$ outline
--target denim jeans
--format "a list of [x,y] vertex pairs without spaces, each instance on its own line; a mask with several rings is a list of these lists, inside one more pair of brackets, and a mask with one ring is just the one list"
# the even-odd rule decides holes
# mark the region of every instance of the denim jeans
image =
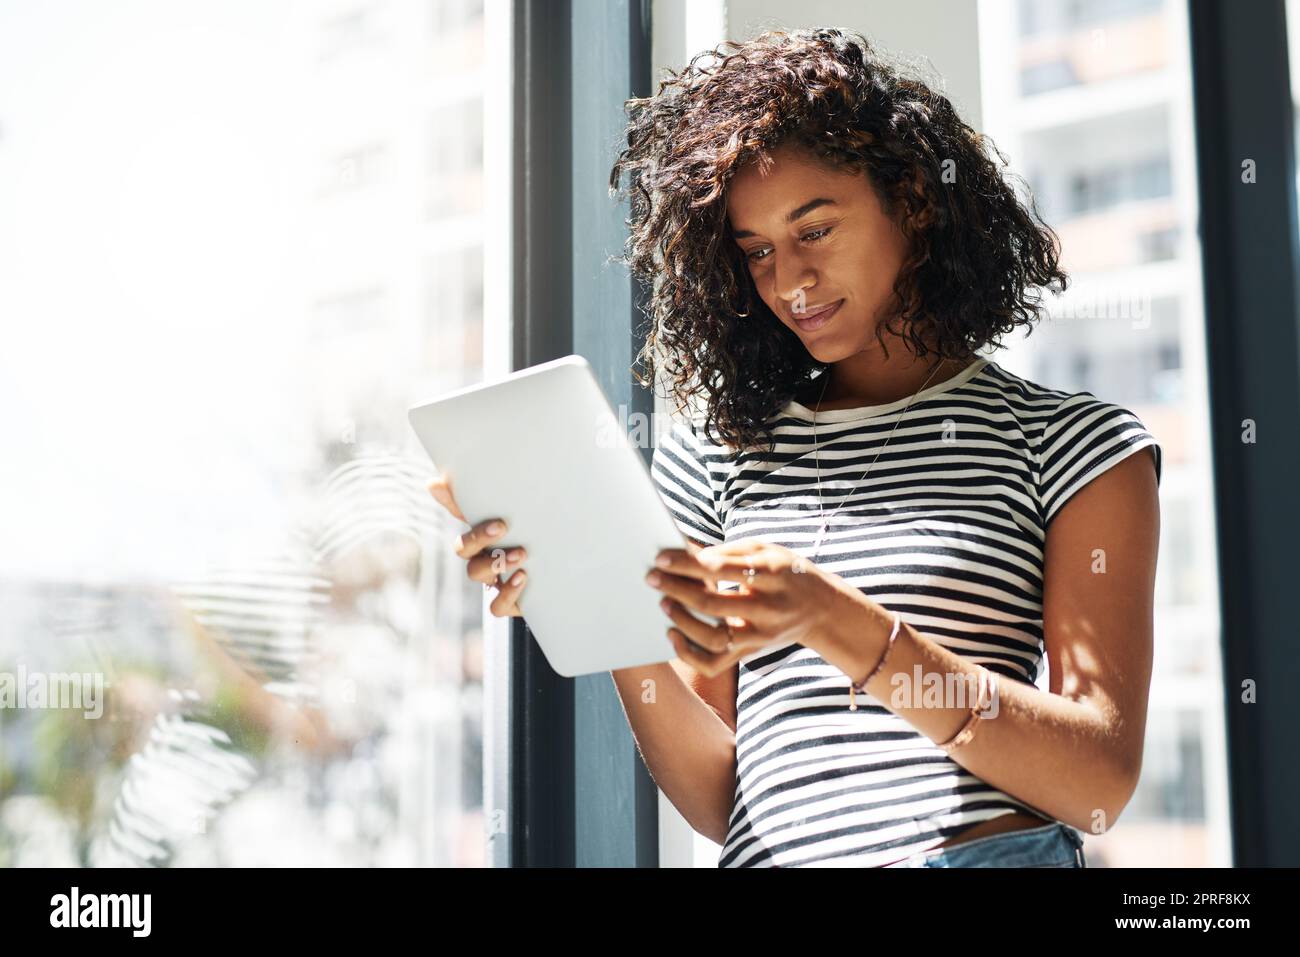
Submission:
[[1038,827],[1001,833],[973,839],[947,848],[932,849],[884,866],[889,867],[922,867],[943,868],[966,867],[1028,867],[1087,868],[1082,839],[1077,830],[1060,822],[1054,822]]

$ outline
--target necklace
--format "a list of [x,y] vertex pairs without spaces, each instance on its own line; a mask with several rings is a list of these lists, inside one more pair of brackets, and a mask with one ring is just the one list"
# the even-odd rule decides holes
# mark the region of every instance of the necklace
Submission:
[[[830,516],[826,516],[821,491],[819,446],[816,428],[816,409],[813,413],[814,452],[817,471],[817,486],[820,516],[820,525],[812,553],[807,557],[810,562],[816,557],[826,537],[831,519],[838,513],[854,490],[852,489],[845,495],[844,499]],[[926,380],[904,407],[885,442],[854,485],[855,489],[867,475],[889,442],[906,412],[919,393],[924,390],[944,361],[940,360],[934,367]],[[819,405],[827,387],[824,381],[821,395],[818,400]],[[823,375],[828,382],[830,369]]]

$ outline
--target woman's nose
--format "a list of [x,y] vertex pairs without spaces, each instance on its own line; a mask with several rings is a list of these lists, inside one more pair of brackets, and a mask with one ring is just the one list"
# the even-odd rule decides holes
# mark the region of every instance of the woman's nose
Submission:
[[780,297],[785,306],[788,313],[796,315],[806,311],[808,305],[807,284],[802,284],[790,291],[781,291]]
[[815,284],[815,277],[798,256],[788,256],[785,263],[778,262],[774,271],[775,275],[774,281],[777,294],[785,306],[788,312],[796,314],[805,310],[808,303],[807,290]]

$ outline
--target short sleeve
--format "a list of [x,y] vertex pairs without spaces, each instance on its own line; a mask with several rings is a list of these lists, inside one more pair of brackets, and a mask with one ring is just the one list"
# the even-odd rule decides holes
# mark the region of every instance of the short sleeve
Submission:
[[1155,438],[1132,412],[1085,392],[1066,397],[1054,413],[1044,430],[1039,452],[1039,488],[1040,508],[1044,530],[1072,496],[1099,475],[1136,452],[1149,446],[1153,449],[1157,486],[1161,479],[1162,451]]
[[693,424],[674,418],[672,427],[660,437],[652,456],[651,476],[660,495],[682,532],[693,540],[709,545],[720,544],[725,541],[725,532],[719,519],[707,455],[707,443],[702,440]]

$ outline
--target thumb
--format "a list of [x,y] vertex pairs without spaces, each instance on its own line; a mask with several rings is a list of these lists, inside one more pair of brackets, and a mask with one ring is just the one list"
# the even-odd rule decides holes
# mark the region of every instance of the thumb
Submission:
[[451,485],[450,477],[439,476],[430,483],[429,489],[434,498],[455,517],[461,521],[469,524],[455,500]]

